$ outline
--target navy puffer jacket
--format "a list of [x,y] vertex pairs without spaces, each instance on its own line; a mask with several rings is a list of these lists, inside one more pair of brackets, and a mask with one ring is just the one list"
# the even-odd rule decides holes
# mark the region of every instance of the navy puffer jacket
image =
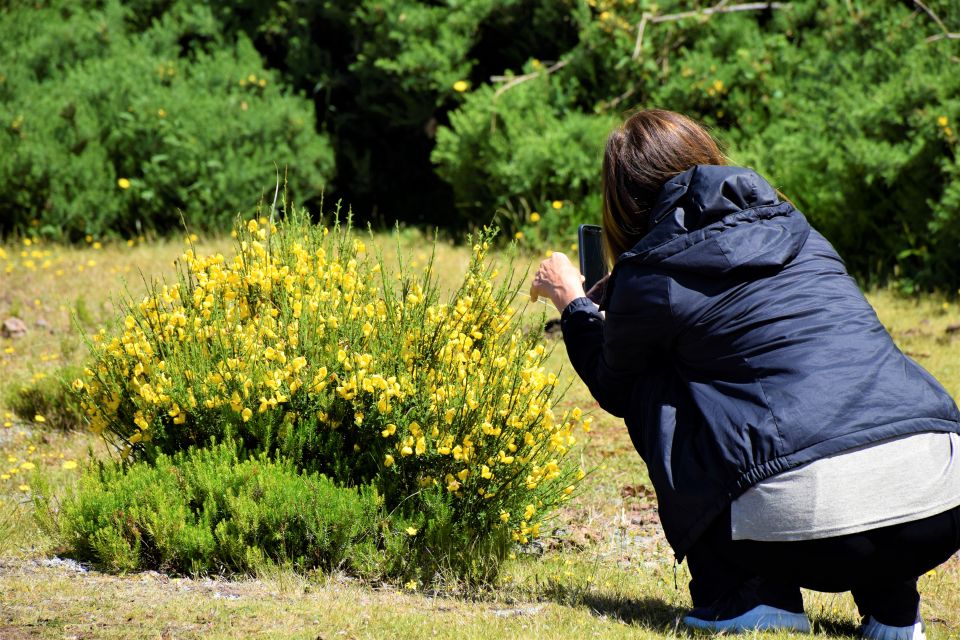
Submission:
[[960,432],[960,414],[952,398],[932,376],[905,355],[895,345],[833,248],[790,203],[779,201],[773,188],[752,170],[723,166],[697,166],[669,180],[662,189],[652,211],[650,231],[635,247],[618,258],[601,305],[606,319],[586,297],[571,302],[562,317],[563,335],[572,364],[602,408],[624,419],[635,446],[646,463],[657,494],[661,521],[669,542],[681,558],[718,514],[749,487],[777,473],[856,447],[916,432]]

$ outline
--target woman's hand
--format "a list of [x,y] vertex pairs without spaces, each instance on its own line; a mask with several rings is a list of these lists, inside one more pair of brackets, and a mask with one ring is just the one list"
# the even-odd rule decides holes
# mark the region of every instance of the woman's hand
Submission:
[[607,274],[595,283],[586,294],[587,297],[596,304],[599,305],[604,297],[607,283],[611,274]]
[[542,261],[533,278],[530,291],[531,300],[536,301],[540,296],[550,298],[560,312],[571,302],[575,299],[585,295],[583,287],[583,277],[565,254],[556,252],[549,257]]

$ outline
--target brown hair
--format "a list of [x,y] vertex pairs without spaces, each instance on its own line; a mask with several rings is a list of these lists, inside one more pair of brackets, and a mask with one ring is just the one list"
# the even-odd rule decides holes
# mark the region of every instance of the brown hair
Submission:
[[616,257],[633,247],[648,230],[650,212],[659,191],[667,180],[697,165],[725,165],[728,159],[705,128],[686,116],[666,110],[650,109],[636,112],[608,136],[604,155],[602,173],[604,246],[608,263],[612,264]]

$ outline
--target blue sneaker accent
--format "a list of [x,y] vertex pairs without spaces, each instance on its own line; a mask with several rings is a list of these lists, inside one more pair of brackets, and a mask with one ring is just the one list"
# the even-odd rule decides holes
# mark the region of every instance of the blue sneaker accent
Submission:
[[911,626],[901,627],[896,627],[882,624],[875,620],[872,616],[868,616],[861,629],[861,636],[866,640],[926,640],[925,631],[921,620]]
[[739,632],[757,630],[787,630],[805,633],[810,633],[810,623],[805,613],[795,613],[766,605],[759,605],[740,615],[726,620],[713,620],[700,618],[693,612],[682,620],[687,626],[714,631]]

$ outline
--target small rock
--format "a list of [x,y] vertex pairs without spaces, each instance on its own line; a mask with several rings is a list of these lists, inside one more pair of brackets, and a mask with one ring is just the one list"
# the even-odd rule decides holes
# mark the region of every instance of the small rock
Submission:
[[21,319],[14,317],[5,320],[0,328],[0,334],[5,338],[20,338],[25,336],[28,330],[26,325]]
[[89,569],[77,561],[70,559],[63,559],[56,557],[45,559],[39,562],[42,566],[52,568],[60,568],[79,573],[87,573]]

